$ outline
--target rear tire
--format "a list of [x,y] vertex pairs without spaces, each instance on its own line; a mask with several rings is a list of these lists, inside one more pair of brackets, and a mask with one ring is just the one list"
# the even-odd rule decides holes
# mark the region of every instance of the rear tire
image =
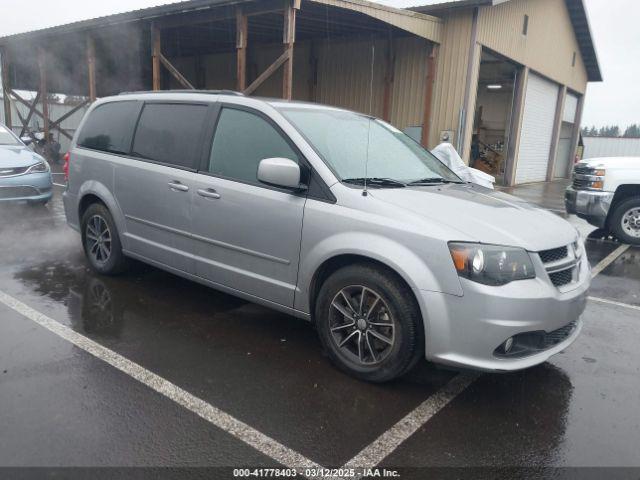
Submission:
[[114,221],[108,209],[103,204],[95,203],[90,205],[84,213],[81,222],[82,242],[86,257],[92,269],[101,275],[116,275],[125,271],[128,267],[129,262],[123,253],[118,231]]
[[640,245],[640,198],[634,197],[623,201],[614,208],[610,221],[610,229],[615,236],[620,240],[625,243],[633,245]]
[[329,276],[320,289],[315,305],[315,320],[320,339],[331,360],[337,367],[350,375],[362,380],[376,383],[389,381],[402,375],[412,368],[423,355],[424,347],[422,318],[412,292],[392,271],[370,264],[356,264],[339,269]]

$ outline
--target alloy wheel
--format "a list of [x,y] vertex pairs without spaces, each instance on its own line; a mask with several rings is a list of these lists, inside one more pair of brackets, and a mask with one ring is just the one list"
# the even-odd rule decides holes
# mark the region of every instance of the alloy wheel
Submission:
[[111,255],[111,250],[112,246],[111,235],[108,225],[104,218],[99,215],[94,215],[87,221],[85,234],[87,246],[87,251],[94,261],[99,264],[103,264],[107,262]]
[[369,288],[361,285],[352,285],[344,288],[337,293],[331,303],[329,314],[329,324],[332,340],[342,355],[361,366],[368,366],[380,363],[391,353],[396,341],[396,323],[386,303],[382,298],[380,294]]

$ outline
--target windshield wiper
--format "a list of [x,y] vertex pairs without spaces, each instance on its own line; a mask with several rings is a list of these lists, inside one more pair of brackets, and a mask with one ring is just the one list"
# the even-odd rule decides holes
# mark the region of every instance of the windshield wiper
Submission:
[[[366,179],[367,185],[372,185],[380,187],[385,187],[402,188],[406,186],[406,184],[400,181],[388,178],[374,177],[370,177]],[[359,177],[357,178],[349,178],[341,180],[345,183],[348,183],[358,185],[365,185],[365,177]]]
[[466,183],[461,181],[448,180],[441,177],[433,177],[431,178],[425,178],[413,181],[406,184],[408,186],[420,186],[424,185],[445,184],[461,184]]

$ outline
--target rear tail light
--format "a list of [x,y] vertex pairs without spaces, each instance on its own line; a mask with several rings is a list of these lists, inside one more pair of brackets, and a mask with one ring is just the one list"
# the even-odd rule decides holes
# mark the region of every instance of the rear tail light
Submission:
[[67,152],[63,157],[64,162],[63,169],[65,180],[68,181],[69,177],[70,157],[70,152]]

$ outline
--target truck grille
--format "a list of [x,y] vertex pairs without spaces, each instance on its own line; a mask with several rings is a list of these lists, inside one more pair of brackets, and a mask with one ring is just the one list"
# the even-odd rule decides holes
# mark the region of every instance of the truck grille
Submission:
[[574,173],[584,175],[593,175],[594,171],[594,169],[585,165],[583,165],[577,164],[574,169]]
[[19,186],[15,187],[0,187],[0,199],[4,199],[19,198],[35,196],[39,195],[38,190],[32,187],[26,186]]
[[575,190],[584,190],[589,188],[590,184],[590,180],[589,180],[585,178],[578,178],[574,176],[572,185]]

